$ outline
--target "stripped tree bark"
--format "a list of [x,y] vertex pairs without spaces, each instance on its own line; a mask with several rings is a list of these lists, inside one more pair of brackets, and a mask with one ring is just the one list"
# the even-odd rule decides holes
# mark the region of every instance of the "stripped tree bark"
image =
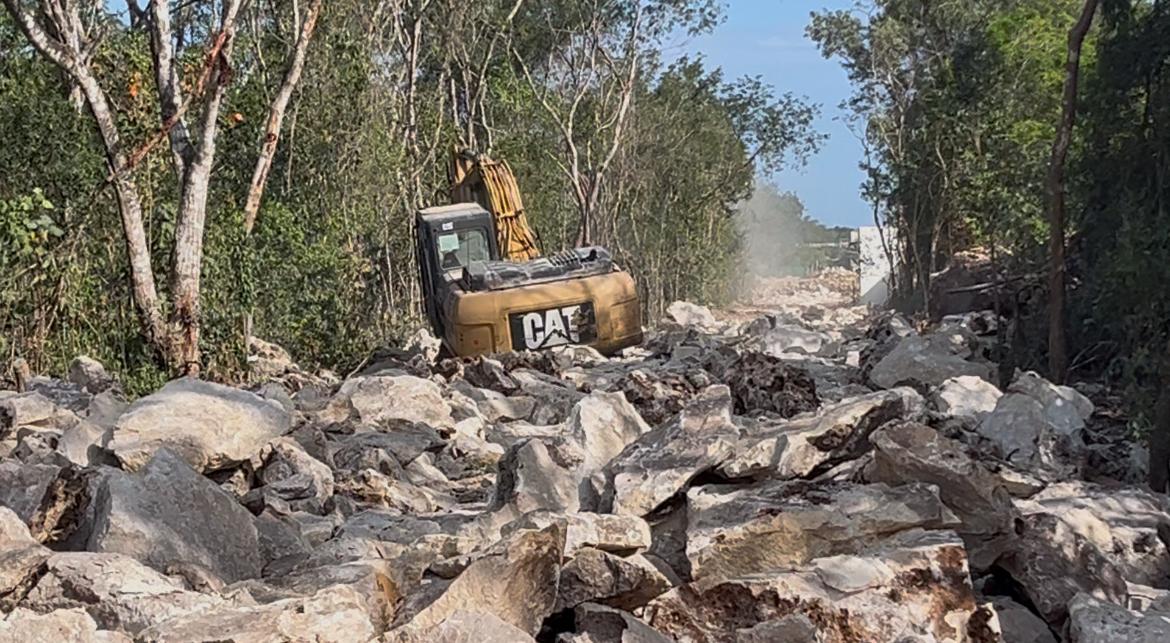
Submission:
[[[159,95],[161,127],[156,136],[128,155],[107,95],[98,82],[89,62],[93,47],[80,15],[83,2],[76,0],[42,0],[36,12],[20,0],[3,0],[4,5],[35,49],[64,72],[80,90],[92,114],[105,149],[110,182],[115,188],[126,247],[134,302],[147,341],[174,372],[196,375],[200,372],[199,334],[200,324],[199,293],[207,203],[219,113],[232,73],[229,61],[241,0],[222,0],[218,29],[211,34],[204,58],[204,63],[192,96],[183,100],[175,36],[171,30],[170,8],[166,0],[151,0],[149,11],[136,14],[141,21],[149,13],[153,67]],[[169,140],[179,186],[179,201],[170,287],[172,301],[170,318],[165,320],[152,266],[150,250],[143,222],[142,199],[130,173],[163,137]],[[203,100],[195,139],[185,118],[192,99]]]
[[1075,124],[1081,50],[1099,4],[1099,0],[1085,0],[1080,16],[1068,35],[1061,117],[1053,144],[1046,180],[1045,188],[1050,231],[1049,304],[1049,333],[1048,342],[1050,379],[1063,384],[1067,368],[1067,357],[1065,323],[1065,166]]
[[161,355],[169,353],[169,343],[151,261],[149,246],[144,228],[140,193],[126,171],[129,166],[128,157],[107,96],[89,67],[90,43],[86,40],[77,5],[64,0],[44,0],[39,15],[35,15],[18,0],[3,0],[4,5],[22,32],[37,51],[62,70],[79,89],[93,117],[104,147],[107,167],[115,193],[122,225],[130,276],[133,303],[147,342]]

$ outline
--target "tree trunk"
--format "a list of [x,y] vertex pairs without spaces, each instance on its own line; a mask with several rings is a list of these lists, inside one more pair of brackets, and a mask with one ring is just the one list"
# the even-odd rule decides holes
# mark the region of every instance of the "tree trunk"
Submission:
[[1066,377],[1067,361],[1065,326],[1065,165],[1075,123],[1081,51],[1084,40],[1091,26],[1099,0],[1085,0],[1080,17],[1069,33],[1068,38],[1061,118],[1053,145],[1046,181],[1046,196],[1050,228],[1049,317],[1049,375],[1054,382],[1062,383]]
[[54,37],[16,0],[2,0],[5,6],[22,32],[37,51],[65,72],[79,89],[93,116],[104,146],[110,180],[115,188],[130,272],[132,298],[144,335],[151,346],[161,355],[166,355],[169,345],[158,296],[142,215],[141,199],[134,183],[126,173],[128,163],[121,141],[114,114],[106,96],[87,64],[88,56],[83,49],[80,32],[82,27],[74,6],[56,27],[60,39]]
[[172,336],[171,355],[172,366],[183,374],[197,376],[201,371],[199,341],[201,320],[200,291],[204,231],[211,170],[215,154],[218,116],[230,77],[229,61],[240,0],[226,0],[220,37],[224,39],[210,77],[199,143],[183,178],[176,232],[172,285],[173,305],[170,322]]

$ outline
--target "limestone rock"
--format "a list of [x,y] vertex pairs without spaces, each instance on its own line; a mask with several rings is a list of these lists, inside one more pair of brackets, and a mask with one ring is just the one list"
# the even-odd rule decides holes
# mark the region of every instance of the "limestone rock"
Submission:
[[623,451],[626,447],[651,429],[630,402],[620,393],[595,392],[575,404],[565,424],[564,436],[580,445],[585,457],[584,467],[590,471],[598,470]]
[[675,421],[644,434],[631,444],[608,464],[606,471],[613,513],[643,516],[686,487],[697,474],[719,466],[734,450],[739,430],[731,420],[732,398],[727,386],[717,385],[708,388],[688,405]]
[[1019,376],[998,401],[994,410],[985,416],[977,426],[975,431],[996,446],[999,456],[1011,463],[1029,469],[1040,469],[1062,473],[1076,465],[1084,448],[1082,433],[1084,422],[1092,412],[1092,404],[1079,393],[1069,387],[1053,385],[1034,373],[1024,373]]
[[534,643],[535,639],[528,633],[503,620],[490,612],[456,610],[434,627],[424,632],[400,630],[390,633],[384,640],[388,643],[429,643],[433,642],[452,643]]
[[400,421],[420,423],[434,428],[451,427],[453,422],[450,408],[443,398],[440,388],[435,382],[410,375],[376,375],[365,377],[357,377],[346,380],[321,414],[322,420],[336,422],[354,419],[365,425],[376,425],[386,422]]
[[532,423],[540,425],[558,424],[566,421],[574,406],[586,396],[563,381],[538,372],[525,369],[517,369],[510,373],[520,386],[520,394],[536,399],[536,405],[532,415],[529,419]]
[[42,613],[75,608],[85,609],[102,629],[121,630],[134,634],[172,617],[199,611],[220,605],[225,601],[215,596],[186,590],[181,583],[141,564],[128,556],[106,553],[67,552],[55,554],[47,560],[44,574],[21,602],[20,606]]
[[377,632],[366,611],[362,597],[350,587],[334,586],[322,590],[309,598],[291,598],[260,605],[243,606],[225,605],[212,609],[172,618],[139,633],[135,639],[143,643],[209,643],[223,641],[238,643],[267,643],[273,641],[311,641],[323,643],[366,643],[375,637]]
[[332,470],[325,464],[312,457],[293,439],[285,437],[274,440],[262,449],[260,456],[263,466],[258,473],[259,482],[266,486],[278,485],[293,479],[303,479],[307,488],[304,498],[299,498],[291,504],[293,509],[304,508],[310,511],[320,510],[334,492],[334,476]]
[[79,386],[88,392],[95,395],[107,390],[115,385],[115,381],[100,362],[87,356],[78,356],[70,364],[67,377],[68,381]]
[[1069,643],[1159,643],[1170,640],[1170,612],[1135,612],[1113,604],[1105,602],[1086,594],[1078,594],[1069,606]]
[[488,397],[476,402],[477,408],[488,422],[507,422],[526,419],[532,416],[538,403],[535,398],[520,395],[511,397]]
[[2,461],[0,465],[0,507],[7,507],[13,511],[26,523],[30,522],[47,489],[60,470],[59,466],[39,464],[25,464],[14,461]]
[[584,603],[574,608],[574,623],[577,634],[564,637],[566,643],[671,643],[672,639],[655,630],[644,622],[625,611],[591,603]]
[[543,441],[533,439],[513,447],[501,460],[493,504],[494,508],[510,505],[522,513],[538,510],[545,510],[557,512],[575,512],[581,509],[579,490],[580,478],[567,468],[554,460]]
[[365,469],[373,469],[395,477],[401,477],[402,465],[413,460],[426,451],[440,448],[443,443],[436,431],[424,425],[412,424],[399,426],[384,432],[360,432],[344,437],[336,442],[332,452],[332,458],[335,469],[353,471]]
[[1085,593],[1118,605],[1124,605],[1128,593],[1124,576],[1094,544],[1072,530],[1053,514],[1037,513],[1024,516],[1016,520],[1016,539],[1011,550],[996,563],[1015,580],[1042,617],[1058,632],[1064,625],[1068,614],[1068,605],[1077,594]]
[[831,340],[826,333],[808,330],[798,326],[783,324],[777,324],[758,334],[748,345],[752,349],[774,357],[782,357],[786,353],[803,353],[811,355],[819,353]]
[[131,643],[130,637],[118,632],[99,631],[96,623],[86,612],[80,609],[58,610],[48,614],[38,614],[32,611],[19,608],[0,618],[0,643],[18,643],[67,641],[71,643]]
[[1004,641],[1012,643],[1059,643],[1046,622],[1025,607],[1006,597],[993,597],[991,603],[996,613]]
[[869,374],[870,381],[876,386],[887,389],[909,383],[935,387],[952,378],[962,376],[974,376],[990,381],[993,372],[990,364],[970,361],[971,351],[963,345],[958,345],[948,337],[910,335],[898,341],[891,351],[875,363]]
[[734,455],[719,468],[721,473],[730,478],[765,478],[786,479],[806,477],[818,469],[858,455],[868,448],[867,436],[878,427],[893,419],[920,416],[924,402],[921,396],[910,388],[900,388],[850,398],[822,409],[817,414],[794,418],[773,428],[746,434],[737,444]]
[[932,404],[937,411],[948,416],[976,422],[994,410],[1002,392],[993,384],[980,377],[968,375],[947,379],[932,394]]
[[290,416],[280,405],[248,392],[200,380],[185,378],[170,382],[158,391],[135,402],[119,419],[111,434],[108,447],[127,470],[139,470],[162,448],[169,448],[200,473],[228,468],[251,458],[265,443],[288,432],[291,427]]
[[35,391],[11,395],[0,398],[0,436],[20,426],[50,423],[59,411],[56,405],[48,398]]
[[561,570],[555,611],[573,608],[582,603],[591,602],[627,610],[639,608],[671,588],[671,583],[658,569],[643,557],[637,554],[623,558],[597,549],[585,548],[577,551],[573,558]]
[[177,563],[201,565],[227,582],[259,576],[263,562],[252,516],[230,496],[211,481],[192,470],[183,459],[163,448],[137,474],[107,475],[97,489],[93,502],[93,520],[85,549],[90,551],[123,553],[158,569]]
[[714,485],[693,489],[687,493],[687,534],[686,551],[693,579],[772,573],[806,563],[818,557],[857,552],[871,542],[888,534],[915,528],[940,529],[953,527],[958,523],[938,496],[937,488],[922,484],[889,487],[885,485],[839,485],[812,486],[805,483],[768,482],[749,486]]
[[[860,641],[942,641],[958,643],[973,640],[967,630],[979,624],[979,610],[974,600],[961,541],[952,532],[913,530],[892,536],[854,553],[824,556],[787,571],[730,578],[718,577],[697,581],[675,589],[654,600],[645,610],[648,625],[677,640],[721,642],[750,641],[775,641],[775,631],[813,624],[814,636],[796,640],[845,642]],[[803,614],[808,623],[791,619]]]
[[667,306],[666,313],[668,319],[678,325],[684,327],[696,328],[704,330],[710,330],[718,327],[718,323],[714,316],[708,308],[685,301],[676,301]]
[[868,472],[867,479],[894,484],[920,482],[937,486],[942,501],[958,516],[963,524],[955,529],[965,538],[974,568],[985,569],[993,563],[1007,540],[1014,539],[1011,522],[1017,513],[1010,495],[999,477],[968,456],[960,443],[943,436],[930,427],[915,423],[900,423],[883,427],[869,437],[875,448],[873,465]]
[[1070,531],[1090,543],[1119,570],[1127,581],[1170,590],[1170,553],[1158,532],[1170,526],[1170,499],[1163,495],[1132,487],[1114,488],[1075,481],[1051,485],[1026,500],[1017,501],[1016,505],[1024,514],[1045,513],[1053,515]]
[[40,567],[49,557],[51,552],[33,539],[24,523],[11,509],[0,507],[0,612],[6,611],[19,601],[36,580]]
[[584,512],[570,513],[557,513],[546,511],[535,511],[525,515],[509,524],[505,530],[528,529],[543,529],[554,524],[562,525],[566,536],[564,555],[570,558],[583,548],[591,548],[607,552],[622,553],[631,553],[648,549],[651,545],[651,531],[647,522],[638,516]]
[[532,636],[538,632],[543,621],[552,611],[555,604],[557,582],[565,537],[556,527],[540,531],[522,531],[501,542],[485,555],[472,563],[433,600],[424,606],[408,606],[403,626],[407,633],[421,634],[435,628],[458,610],[489,613]]

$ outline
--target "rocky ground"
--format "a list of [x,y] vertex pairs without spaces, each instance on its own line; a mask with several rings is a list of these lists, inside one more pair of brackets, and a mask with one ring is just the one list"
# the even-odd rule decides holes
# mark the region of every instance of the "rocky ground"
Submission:
[[300,371],[280,348],[257,341],[253,366],[266,382],[247,390],[198,381],[176,381],[129,404],[98,362],[79,358],[65,379],[33,378],[26,392],[0,392],[0,641],[361,641],[762,642],[995,641],[1152,642],[1170,640],[1170,500],[1139,487],[1142,455],[1127,443],[1115,417],[1094,410],[1095,387],[1058,387],[1031,373],[1021,373],[1001,392],[989,356],[997,324],[988,313],[959,314],[921,333],[900,317],[852,307],[838,280],[767,282],[756,300],[723,315],[680,302],[644,346],[612,360],[582,349],[435,362],[436,345],[422,333],[408,348],[375,355],[362,371],[344,380]]

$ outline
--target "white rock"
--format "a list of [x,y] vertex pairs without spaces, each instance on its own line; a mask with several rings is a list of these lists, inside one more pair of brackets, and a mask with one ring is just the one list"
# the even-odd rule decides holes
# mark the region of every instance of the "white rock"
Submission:
[[941,413],[954,417],[976,420],[993,411],[1002,393],[995,385],[980,377],[972,376],[959,376],[945,381],[932,395],[932,401],[935,409]]
[[127,470],[136,470],[144,466],[160,448],[169,448],[199,472],[209,472],[230,467],[250,459],[267,442],[288,432],[291,427],[290,415],[277,402],[266,400],[249,392],[200,380],[185,378],[170,382],[158,391],[138,400],[120,417],[110,435],[108,447]]

